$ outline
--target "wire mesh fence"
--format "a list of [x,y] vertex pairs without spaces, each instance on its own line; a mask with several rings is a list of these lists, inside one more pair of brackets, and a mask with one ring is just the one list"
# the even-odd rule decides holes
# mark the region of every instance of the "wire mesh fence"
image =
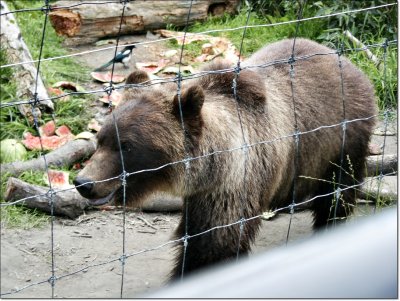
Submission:
[[[343,54],[378,48],[383,49],[383,57],[382,82],[387,82],[387,50],[397,47],[397,40],[387,40],[359,48],[345,48],[339,40],[337,49],[310,52],[305,55],[295,55],[299,41],[298,30],[302,23],[316,19],[334,17],[354,13],[363,13],[397,5],[397,3],[389,3],[366,8],[333,13],[314,17],[303,18],[303,9],[306,3],[300,1],[297,19],[285,22],[257,25],[249,25],[251,9],[247,11],[246,23],[239,27],[220,30],[210,30],[196,33],[188,32],[189,23],[191,16],[192,0],[188,9],[181,50],[177,77],[147,80],[140,83],[129,83],[114,87],[112,79],[105,88],[82,92],[71,92],[41,100],[36,89],[32,99],[18,99],[1,103],[1,109],[25,104],[32,108],[33,124],[41,143],[42,138],[39,129],[39,121],[34,113],[36,107],[46,100],[57,101],[68,95],[76,95],[106,93],[110,96],[114,90],[132,88],[145,90],[161,84],[175,84],[180,133],[183,143],[183,156],[179,159],[154,167],[131,171],[125,165],[127,155],[123,150],[120,131],[114,109],[109,113],[114,127],[118,149],[121,173],[116,176],[96,181],[90,181],[91,185],[102,183],[120,181],[122,205],[122,220],[121,251],[119,255],[108,260],[91,264],[85,264],[71,272],[63,273],[57,272],[57,258],[54,251],[55,223],[54,207],[55,197],[58,193],[86,186],[88,182],[78,184],[76,188],[58,189],[50,185],[46,194],[39,196],[47,199],[51,209],[50,232],[50,271],[48,277],[36,282],[25,285],[18,284],[18,289],[0,292],[2,296],[18,296],[19,292],[48,283],[51,291],[49,296],[55,298],[57,287],[65,279],[102,266],[118,263],[121,269],[120,294],[121,299],[126,291],[125,268],[136,255],[163,249],[168,246],[181,246],[181,256],[177,265],[180,271],[180,278],[184,279],[187,269],[188,256],[194,256],[187,250],[195,239],[222,229],[239,229],[231,232],[239,235],[235,240],[235,259],[247,251],[245,237],[249,236],[248,225],[260,220],[263,214],[249,214],[248,209],[249,200],[248,187],[252,185],[252,162],[249,158],[258,148],[276,144],[283,141],[294,151],[290,160],[294,175],[291,181],[290,201],[287,205],[277,207],[273,212],[289,211],[291,215],[287,230],[287,242],[291,231],[292,219],[296,208],[320,199],[333,198],[332,218],[334,225],[341,216],[336,216],[341,198],[348,193],[358,190],[369,181],[377,179],[380,183],[385,176],[396,175],[397,171],[385,174],[381,173],[362,181],[356,181],[352,184],[342,181],[342,177],[347,177],[345,145],[348,137],[348,128],[354,125],[380,118],[384,120],[384,132],[388,129],[389,107],[381,112],[350,119],[347,107],[353,99],[347,99]],[[139,250],[128,250],[126,246],[127,190],[129,178],[174,167],[184,171],[182,179],[184,189],[192,184],[193,165],[203,160],[234,153],[238,161],[228,163],[241,165],[236,176],[242,179],[237,189],[239,197],[238,212],[237,217],[227,223],[212,225],[198,232],[192,232],[190,216],[191,202],[185,201],[183,209],[182,236],[153,247]],[[205,70],[183,76],[182,70],[186,39],[190,36],[228,31],[242,31],[242,43],[248,29],[258,27],[273,27],[287,24],[296,24],[296,31],[292,41],[291,54],[283,59],[275,60],[266,60],[257,64],[241,62],[242,44],[239,48],[238,61],[232,66],[214,70]],[[236,146],[218,149],[202,153],[193,152],[184,110],[184,85],[191,81],[225,74],[231,74],[230,88],[235,110],[234,116],[239,128]],[[251,140],[245,124],[246,114],[241,103],[242,99],[240,79],[247,71],[264,70],[265,74],[274,67],[283,69],[290,88],[288,93],[291,100],[292,111],[284,113],[291,116],[292,129],[283,135],[261,140]],[[337,62],[337,68],[340,79],[337,89],[341,102],[339,110],[341,115],[340,122],[328,124],[319,124],[312,128],[302,127],[299,106],[302,99],[299,95],[299,86],[303,84],[298,78],[299,64],[326,57],[334,57]],[[301,158],[300,148],[304,138],[314,134],[322,134],[334,129],[340,136],[340,157],[338,171],[337,187],[331,191],[310,197],[299,197],[301,171],[299,166]],[[38,80],[43,62],[84,55],[94,52],[114,49],[114,58],[121,47],[119,42],[120,34],[116,37],[116,45],[67,55],[43,58],[42,51],[49,14],[53,9],[48,0],[45,0],[43,6],[35,9],[23,9],[1,13],[2,16],[40,10],[43,14],[43,26],[38,59],[34,60],[3,65],[3,68],[35,63],[37,68],[36,80]],[[82,5],[106,5],[112,3],[121,5],[119,28],[120,33],[128,1],[88,1],[75,4],[62,8],[71,8]],[[39,195],[34,195],[11,202],[1,203],[1,207],[20,205]],[[136,48],[151,43],[164,42],[167,38],[158,40],[135,43]],[[49,168],[42,144],[41,151],[48,175]],[[114,73],[115,62],[111,70],[111,79]],[[109,108],[113,107],[110,100]],[[383,150],[386,142],[384,139]]]

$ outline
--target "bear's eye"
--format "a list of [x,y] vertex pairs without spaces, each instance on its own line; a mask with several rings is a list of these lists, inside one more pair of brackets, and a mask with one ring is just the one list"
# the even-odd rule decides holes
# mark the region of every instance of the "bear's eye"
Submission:
[[121,150],[124,152],[130,152],[132,150],[132,146],[130,142],[123,142],[125,141],[121,142]]

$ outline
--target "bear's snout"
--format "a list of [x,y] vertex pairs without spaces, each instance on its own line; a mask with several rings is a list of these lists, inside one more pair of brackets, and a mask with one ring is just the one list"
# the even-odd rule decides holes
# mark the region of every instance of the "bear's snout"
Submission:
[[86,198],[90,198],[94,185],[93,181],[87,178],[77,176],[73,182],[76,188],[81,195]]

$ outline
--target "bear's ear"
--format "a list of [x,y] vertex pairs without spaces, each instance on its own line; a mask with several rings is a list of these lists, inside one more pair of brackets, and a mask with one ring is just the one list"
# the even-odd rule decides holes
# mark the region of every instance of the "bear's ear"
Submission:
[[126,80],[126,84],[139,84],[150,80],[150,79],[147,73],[143,71],[135,71],[131,73]]
[[[183,118],[194,118],[200,115],[201,109],[203,105],[205,96],[203,90],[200,86],[196,85],[188,88],[182,91],[180,100],[182,112],[183,114]],[[173,102],[173,112],[176,117],[180,118],[179,100],[178,95],[175,95]]]

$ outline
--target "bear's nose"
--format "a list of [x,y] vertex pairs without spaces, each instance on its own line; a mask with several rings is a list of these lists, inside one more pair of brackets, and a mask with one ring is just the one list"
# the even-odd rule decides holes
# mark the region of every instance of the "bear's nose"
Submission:
[[89,198],[94,185],[93,181],[87,178],[81,177],[76,177],[73,182],[76,187],[76,188],[80,194],[84,197]]

